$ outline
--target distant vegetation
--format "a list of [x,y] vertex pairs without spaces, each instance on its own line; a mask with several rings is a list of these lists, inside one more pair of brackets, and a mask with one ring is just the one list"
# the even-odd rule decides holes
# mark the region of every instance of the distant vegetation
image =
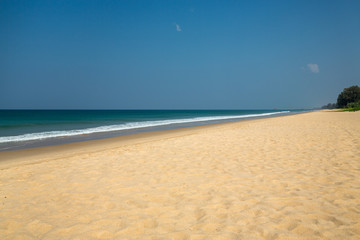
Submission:
[[328,103],[328,104],[323,106],[322,109],[336,109],[337,108],[337,104],[335,103]]
[[339,94],[337,99],[337,103],[330,103],[322,107],[324,109],[335,109],[337,108],[342,110],[343,111],[356,111],[360,110],[360,87],[356,85],[357,86],[352,86],[348,88],[346,88]]

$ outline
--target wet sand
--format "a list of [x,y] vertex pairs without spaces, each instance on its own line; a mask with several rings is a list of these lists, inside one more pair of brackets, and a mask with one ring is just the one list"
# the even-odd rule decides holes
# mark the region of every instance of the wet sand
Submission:
[[26,150],[0,153],[0,239],[204,239],[360,239],[360,112],[313,112],[303,114],[175,130]]

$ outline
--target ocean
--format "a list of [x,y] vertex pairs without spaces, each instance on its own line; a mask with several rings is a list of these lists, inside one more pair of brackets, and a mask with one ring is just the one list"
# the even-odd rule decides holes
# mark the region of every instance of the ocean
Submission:
[[35,147],[52,145],[111,137],[132,134],[140,132],[163,130],[217,123],[247,119],[275,116],[298,113],[305,110],[195,110],[0,110],[0,151],[7,151]]

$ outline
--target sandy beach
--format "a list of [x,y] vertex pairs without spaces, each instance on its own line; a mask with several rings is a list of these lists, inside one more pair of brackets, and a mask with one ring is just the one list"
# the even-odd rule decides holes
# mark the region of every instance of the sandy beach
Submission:
[[151,133],[49,147],[0,153],[0,238],[4,240],[29,239],[171,239],[177,240],[220,239],[360,239],[360,112],[330,112],[320,111],[295,115]]

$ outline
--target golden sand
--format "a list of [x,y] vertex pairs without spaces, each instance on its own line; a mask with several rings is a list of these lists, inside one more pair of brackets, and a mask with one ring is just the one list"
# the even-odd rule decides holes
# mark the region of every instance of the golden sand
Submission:
[[164,132],[141,135],[137,137],[125,137],[45,148],[4,153],[0,154],[0,239],[175,239],[360,239],[360,112],[315,112],[304,114]]

